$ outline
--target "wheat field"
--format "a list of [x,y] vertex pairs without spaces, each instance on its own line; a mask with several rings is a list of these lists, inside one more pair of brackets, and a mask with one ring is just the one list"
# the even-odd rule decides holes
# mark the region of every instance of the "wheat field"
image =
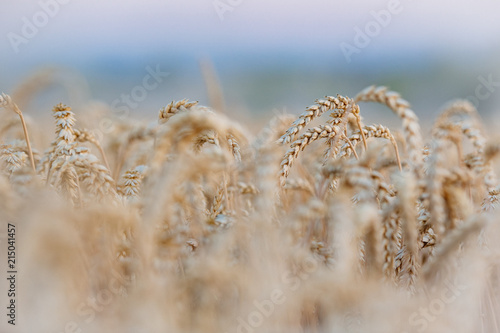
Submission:
[[[381,86],[371,86],[356,94],[327,96],[317,100],[299,116],[282,114],[273,118],[259,131],[252,131],[221,110],[186,99],[175,101],[139,119],[114,118],[109,109],[73,111],[70,105],[57,104],[43,115],[54,120],[52,127],[40,126],[21,110],[32,90],[0,97],[0,218],[4,237],[9,223],[16,226],[17,326],[5,326],[13,332],[191,332],[217,333],[234,332],[500,332],[500,246],[496,242],[500,234],[496,209],[500,188],[495,173],[500,145],[486,130],[475,107],[466,100],[451,101],[429,128],[422,128],[416,113],[398,93]],[[389,128],[381,124],[364,124],[372,103],[379,103],[401,120],[401,128]],[[95,127],[103,117],[113,119],[111,131],[97,136]],[[1,251],[7,251],[6,237],[2,238]]]

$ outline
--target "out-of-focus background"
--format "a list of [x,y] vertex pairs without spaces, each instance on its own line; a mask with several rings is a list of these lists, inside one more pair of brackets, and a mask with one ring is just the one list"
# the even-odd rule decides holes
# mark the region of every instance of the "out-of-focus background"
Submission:
[[[186,98],[210,104],[201,67],[209,77],[214,72],[222,88],[227,111],[238,119],[255,118],[269,119],[275,112],[299,113],[318,98],[339,93],[353,97],[361,89],[371,84],[386,85],[399,92],[408,100],[423,122],[432,121],[441,107],[450,99],[467,98],[476,105],[490,125],[500,125],[497,115],[500,109],[500,2],[492,0],[442,0],[438,1],[384,0],[333,1],[329,0],[292,1],[246,0],[72,0],[4,1],[0,15],[0,90],[11,93],[31,76],[38,75],[41,81],[50,76],[50,82],[40,82],[44,89],[23,105],[27,114],[46,112],[57,102],[78,103],[91,99],[128,110],[133,114],[155,115],[159,108],[171,101]],[[371,108],[371,113],[361,112],[373,121],[388,111]]]

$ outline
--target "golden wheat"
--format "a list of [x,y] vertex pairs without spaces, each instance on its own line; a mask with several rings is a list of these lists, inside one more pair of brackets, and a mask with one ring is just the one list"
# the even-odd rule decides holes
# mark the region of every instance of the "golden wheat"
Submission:
[[[0,133],[0,220],[19,226],[21,296],[19,304],[27,326],[21,331],[62,331],[69,328],[94,331],[245,332],[308,332],[421,331],[432,322],[431,331],[496,332],[500,318],[499,259],[497,212],[500,188],[494,172],[500,149],[497,141],[490,140],[475,109],[469,102],[457,101],[445,107],[424,140],[417,117],[403,97],[383,87],[371,86],[352,98],[339,95],[318,100],[297,118],[290,115],[275,116],[255,137],[224,113],[185,99],[167,105],[145,122],[117,120],[113,128],[102,137],[93,135],[93,128],[77,128],[78,117],[69,107],[58,103],[53,110],[55,137],[43,155],[31,149],[24,121],[25,136],[10,130],[14,125],[10,115],[2,115]],[[359,102],[378,102],[387,106],[402,119],[404,136],[380,124],[363,125]],[[8,95],[2,95],[2,105],[22,116]],[[213,90],[213,104],[223,107],[221,92]],[[433,320],[426,319],[421,310],[427,310]],[[329,117],[322,123],[320,117],[329,111]]]

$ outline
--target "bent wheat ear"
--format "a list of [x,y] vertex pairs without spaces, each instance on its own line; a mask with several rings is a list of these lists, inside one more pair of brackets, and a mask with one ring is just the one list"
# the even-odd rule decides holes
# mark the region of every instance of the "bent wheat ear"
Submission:
[[347,157],[349,154],[349,150],[355,153],[355,148],[362,138],[361,133],[364,133],[364,138],[383,138],[389,140],[393,146],[395,151],[395,154],[399,169],[402,170],[401,162],[398,148],[396,140],[387,127],[380,125],[371,125],[369,126],[364,126],[362,131],[354,132],[349,138],[345,138],[346,143],[340,148],[340,152],[338,157]]
[[[351,107],[347,107],[346,109],[340,109],[339,112],[333,112],[329,115],[333,118],[327,122],[332,125],[336,125],[346,130],[347,132],[348,117],[352,115],[355,119],[359,130],[360,130],[361,136],[365,150],[367,149],[367,144],[366,139],[362,130],[363,127],[361,119],[359,106],[356,104],[352,104]],[[335,142],[329,142],[332,147],[331,148],[333,151],[336,147]]]
[[322,138],[326,138],[330,139],[342,133],[338,126],[320,125],[320,126],[312,128],[308,130],[297,140],[293,142],[289,149],[286,153],[281,163],[281,185],[284,186],[291,167],[294,161],[298,156],[299,152],[305,149],[306,146],[315,141]]
[[[181,112],[186,112],[203,111],[212,114],[216,114],[212,109],[202,106],[197,106],[198,102],[189,102],[185,99],[175,103],[173,102],[160,110],[159,119],[159,124],[164,124],[173,116]],[[209,130],[201,133],[195,143],[194,150],[199,151],[204,143],[208,142],[219,146],[219,142],[216,131]],[[240,162],[241,160],[240,146],[234,135],[230,134],[226,134],[226,141],[236,161]]]
[[105,165],[108,170],[111,170],[104,151],[102,147],[97,139],[94,135],[93,133],[86,129],[76,129],[72,132],[75,136],[75,140],[79,142],[89,142],[93,144],[99,151],[103,159]]
[[402,119],[404,132],[410,160],[414,166],[418,166],[422,164],[422,156],[423,142],[418,118],[414,112],[410,108],[410,104],[400,96],[397,92],[389,91],[387,87],[381,86],[370,86],[359,93],[354,100],[355,103],[362,102],[377,102],[385,105],[388,107]]
[[28,149],[30,161],[32,168],[34,173],[36,173],[36,168],[30,142],[27,128],[24,117],[21,111],[18,106],[14,103],[9,95],[2,93],[0,96],[0,108],[4,108],[2,107],[8,108],[15,112],[19,116],[21,121],[26,142]]
[[197,101],[193,102],[189,102],[188,98],[183,100],[176,102],[173,101],[159,111],[159,116],[158,120],[159,124],[162,124],[168,121],[170,117],[171,117],[180,112],[188,111],[192,107],[197,105],[198,103]]
[[[362,127],[359,112],[359,106],[354,104],[350,104],[346,109],[336,110],[329,115],[333,118],[327,122],[328,124],[338,126],[345,136],[347,136],[347,129],[349,116],[353,116],[357,119],[357,123],[358,127],[362,134],[361,136],[366,149],[367,148],[366,139],[362,131]],[[329,138],[327,142],[328,148],[324,156],[326,161],[328,158],[335,157],[341,142],[342,135]]]
[[352,99],[337,94],[337,97],[327,96],[323,99],[317,100],[315,105],[308,107],[305,112],[301,114],[297,120],[293,122],[290,128],[278,139],[278,143],[287,143],[291,142],[306,125],[314,119],[319,117],[326,112],[332,110],[343,110],[344,112],[350,107],[354,108]]
[[[244,138],[243,131],[236,123],[232,122],[224,116],[201,110],[196,110],[184,113],[178,115],[166,124],[159,135],[153,156],[152,164],[154,171],[158,169],[164,161],[166,153],[170,152],[172,148],[190,143],[203,132],[210,131],[214,131],[222,137],[230,135],[236,139]],[[229,142],[222,140],[221,143],[229,146]],[[232,153],[234,153],[234,147],[229,147]]]
[[346,135],[347,134],[343,133],[341,135],[342,139],[346,142],[346,144],[352,152],[357,160],[359,160],[359,157],[356,151],[354,146],[350,140]]
[[466,116],[473,119],[475,122],[479,122],[479,114],[477,110],[474,105],[467,100],[457,100],[450,103],[439,116],[437,120],[435,121],[434,128],[437,128],[444,124],[449,122],[453,116],[457,116],[461,115]]
[[99,163],[99,160],[93,154],[77,154],[69,157],[69,162],[73,164],[77,168],[82,169],[81,176],[82,180],[87,187],[90,193],[97,194],[100,198],[104,198],[108,196],[112,197],[114,199],[116,195],[115,183],[109,173],[108,169]]
[[[484,155],[486,144],[486,139],[483,134],[484,131],[481,124],[480,116],[476,108],[468,100],[460,100],[450,103],[448,106],[437,119],[433,128],[435,135],[439,134],[444,135],[457,146],[459,155],[460,163],[464,162],[462,147],[462,135],[469,139],[475,150],[475,151],[466,157],[465,164],[483,176],[483,182],[488,191],[494,188],[497,184],[496,175],[489,161]],[[461,135],[456,132],[461,132]]]

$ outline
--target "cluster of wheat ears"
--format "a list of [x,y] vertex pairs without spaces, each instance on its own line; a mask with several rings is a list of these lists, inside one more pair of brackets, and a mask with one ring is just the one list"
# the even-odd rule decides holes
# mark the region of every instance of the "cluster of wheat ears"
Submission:
[[[500,322],[500,248],[495,240],[500,235],[495,209],[500,191],[494,171],[500,144],[487,140],[475,107],[466,101],[456,101],[444,108],[424,141],[418,118],[401,95],[384,87],[370,86],[353,98],[338,95],[319,99],[297,118],[283,114],[272,119],[263,131],[255,135],[219,111],[185,100],[169,103],[152,123],[118,119],[106,135],[98,137],[90,130],[79,127],[71,107],[59,103],[51,110],[55,121],[55,136],[49,148],[42,153],[33,133],[42,131],[34,123],[26,122],[16,101],[3,93],[0,104],[5,110],[0,125],[0,220],[18,225],[20,325],[27,332],[110,332],[370,332],[499,332]],[[402,131],[392,131],[380,124],[365,125],[360,111],[367,101],[385,105],[402,120]],[[328,113],[327,120],[318,119]]]

